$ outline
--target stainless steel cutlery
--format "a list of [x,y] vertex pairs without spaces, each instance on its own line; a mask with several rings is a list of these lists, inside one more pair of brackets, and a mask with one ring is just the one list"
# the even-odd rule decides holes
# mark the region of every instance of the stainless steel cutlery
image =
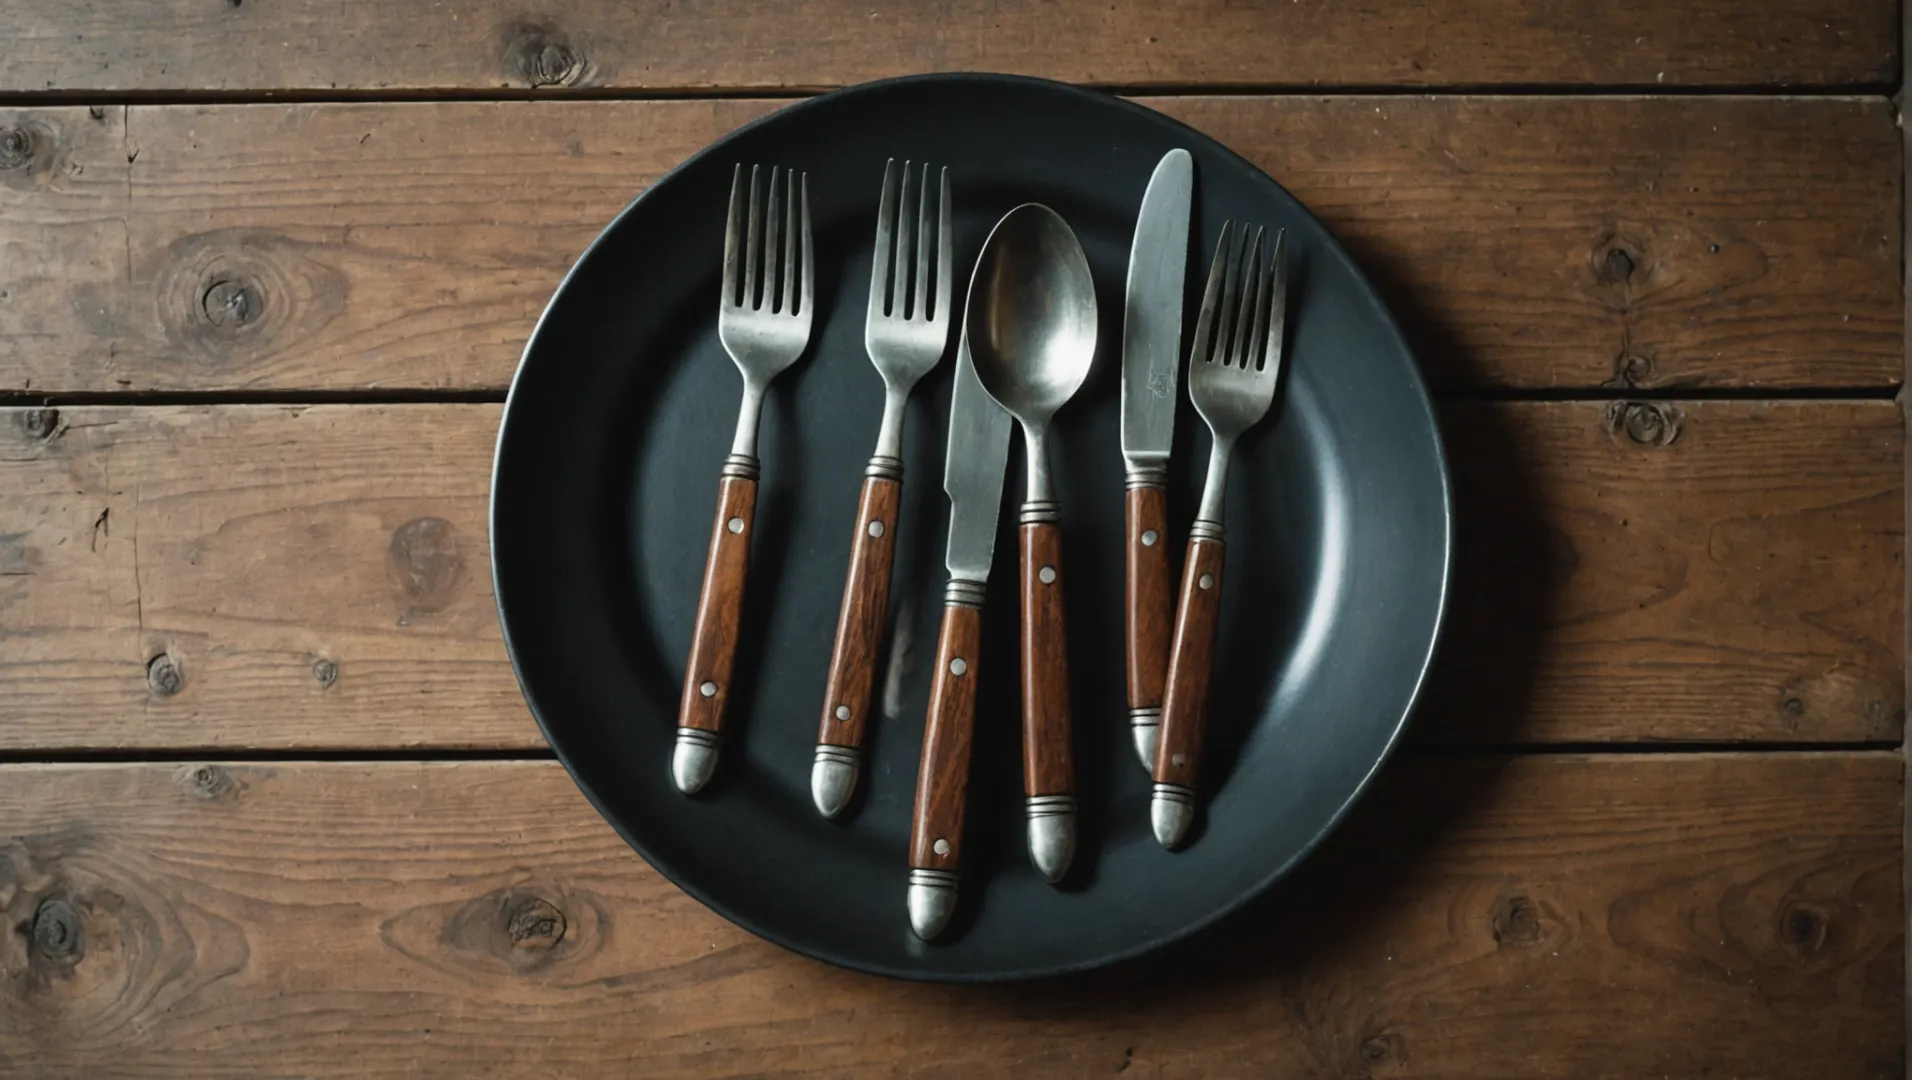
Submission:
[[886,613],[904,469],[901,445],[905,408],[913,386],[942,360],[950,338],[953,264],[950,191],[947,169],[938,172],[938,189],[932,199],[930,166],[923,165],[920,180],[912,187],[911,165],[891,160],[886,167],[879,207],[865,331],[865,348],[885,387],[884,407],[874,453],[866,465],[814,756],[811,787],[814,805],[826,817],[836,817],[850,801],[861,773],[863,737],[870,719],[871,688]]
[[799,358],[810,339],[814,302],[814,255],[806,176],[788,170],[751,167],[747,187],[741,165],[734,170],[727,219],[718,324],[720,340],[743,377],[744,391],[732,449],[722,465],[718,500],[679,711],[671,777],[686,795],[701,790],[713,774],[719,757],[720,733],[730,692],[760,471],[756,450],[761,404],[770,381]]
[[1171,850],[1183,844],[1195,816],[1195,785],[1206,718],[1216,630],[1223,587],[1224,542],[1223,507],[1229,462],[1237,439],[1268,413],[1282,372],[1288,274],[1285,233],[1276,232],[1271,258],[1263,255],[1265,231],[1225,224],[1207,280],[1190,356],[1188,380],[1191,401],[1212,432],[1211,450],[1201,503],[1191,528],[1180,586],[1160,736],[1154,763],[1151,823],[1158,842]]
[[1193,160],[1186,150],[1174,149],[1161,158],[1145,192],[1134,235],[1126,288],[1121,389],[1121,447],[1125,468],[1125,650],[1129,719],[1134,748],[1144,768],[1152,770],[1166,679],[1172,619],[1166,502],[1168,469],[1177,404],[1183,316],[1183,297],[1193,185]]

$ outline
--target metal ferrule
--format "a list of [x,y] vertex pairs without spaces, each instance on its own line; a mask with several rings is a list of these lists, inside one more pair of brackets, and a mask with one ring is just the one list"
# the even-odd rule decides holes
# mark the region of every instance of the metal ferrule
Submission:
[[721,472],[722,476],[756,481],[760,475],[760,464],[755,456],[733,453],[726,456]]
[[960,606],[978,608],[983,607],[986,594],[986,585],[959,579],[951,579],[946,586],[945,601],[946,606]]
[[1022,503],[1019,517],[1020,523],[1025,525],[1057,523],[1060,519],[1059,504],[1052,500],[1033,500]]
[[714,772],[718,759],[720,740],[718,733],[690,727],[678,727],[676,735],[671,768],[673,781],[680,791],[687,795],[695,794],[707,784]]
[[815,749],[811,781],[813,804],[824,818],[835,818],[848,806],[855,792],[861,769],[863,755],[860,749],[819,743]]
[[1078,800],[1074,795],[1048,795],[1044,796],[1029,796],[1026,800],[1026,813],[1031,818],[1059,815],[1072,815],[1077,812]]
[[1159,732],[1162,710],[1159,706],[1130,709],[1132,737],[1137,756],[1144,769],[1153,772],[1156,749],[1159,744]]
[[1158,782],[1153,785],[1153,795],[1150,806],[1151,827],[1159,844],[1169,850],[1176,850],[1186,842],[1196,814],[1194,790],[1186,785]]
[[1156,798],[1191,806],[1195,804],[1195,793],[1193,788],[1187,785],[1165,782],[1155,782],[1153,789],[1153,793]]
[[958,875],[948,871],[925,869],[910,869],[907,897],[908,912],[912,931],[923,941],[933,940],[945,930],[955,910],[959,883]]
[[959,885],[960,877],[954,872],[941,870],[913,868],[909,873],[909,884],[954,889]]
[[1139,466],[1131,465],[1126,468],[1125,489],[1148,488],[1166,488],[1168,483],[1168,469],[1166,465],[1147,465]]
[[866,466],[864,474],[867,478],[879,478],[892,480],[900,483],[903,479],[904,473],[903,463],[900,458],[879,454],[871,458]]
[[1198,518],[1192,523],[1188,534],[1190,540],[1211,540],[1220,541],[1225,537],[1225,528],[1218,522],[1203,520]]

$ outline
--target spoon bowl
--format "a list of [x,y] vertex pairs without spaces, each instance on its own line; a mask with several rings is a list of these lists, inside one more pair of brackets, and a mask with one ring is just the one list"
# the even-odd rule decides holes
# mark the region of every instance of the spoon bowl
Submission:
[[1027,429],[1044,429],[1052,416],[1078,391],[1092,366],[1097,334],[1097,306],[1089,263],[1074,233],[1060,216],[1042,204],[1028,203],[1014,208],[997,223],[986,241],[974,271],[965,319],[977,375],[985,390]]

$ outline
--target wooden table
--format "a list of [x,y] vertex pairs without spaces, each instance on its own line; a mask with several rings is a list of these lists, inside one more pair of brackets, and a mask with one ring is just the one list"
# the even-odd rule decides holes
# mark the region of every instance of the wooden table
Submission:
[[[0,910],[0,1074],[10,1077],[775,1076],[1076,1077],[1892,1077],[1904,1072],[1904,320],[1899,10],[1891,0],[1459,0],[1449,3],[948,0],[932,5],[579,0],[542,9],[481,0],[8,0],[0,26]],[[1220,932],[1131,967],[1055,984],[977,989],[896,984],[824,967],[748,937],[661,881],[595,816],[538,739],[502,650],[487,577],[486,480],[503,391],[534,318],[568,264],[616,209],[689,152],[795,95],[892,74],[956,68],[1034,72],[1126,93],[1215,135],[1282,181],[1342,235],[1399,310],[1440,399],[1461,512],[1457,607],[1431,699],[1371,800],[1301,872]]]

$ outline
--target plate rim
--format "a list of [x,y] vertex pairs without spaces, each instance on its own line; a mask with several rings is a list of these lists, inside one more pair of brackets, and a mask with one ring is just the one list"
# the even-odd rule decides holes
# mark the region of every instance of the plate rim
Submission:
[[[486,529],[494,607],[514,679],[547,747],[594,810],[652,870],[713,913],[749,933],[800,956],[847,970],[909,981],[949,984],[982,984],[1032,981],[1103,969],[1151,954],[1196,936],[1236,914],[1263,895],[1337,832],[1399,747],[1422,701],[1451,613],[1454,553],[1454,485],[1438,414],[1415,350],[1369,275],[1325,222],[1270,174],[1217,139],[1172,116],[1113,93],[1036,76],[978,71],[954,71],[905,75],[859,83],[789,102],[733,129],[701,147],[655,179],[604,224],[567,269],[540,312],[512,374],[500,415],[487,493]],[[796,112],[809,110],[846,97],[875,94],[918,83],[1018,86],[1089,100],[1167,127],[1248,169],[1318,223],[1325,238],[1378,303],[1384,326],[1409,357],[1409,389],[1429,417],[1435,468],[1439,481],[1441,562],[1434,620],[1412,689],[1380,754],[1315,836],[1230,901],[1167,934],[1071,963],[1036,969],[961,971],[900,967],[806,946],[731,909],[657,860],[606,805],[573,764],[526,685],[505,604],[497,555],[499,477],[520,385],[554,309],[582,267],[657,189],[742,135]]]

